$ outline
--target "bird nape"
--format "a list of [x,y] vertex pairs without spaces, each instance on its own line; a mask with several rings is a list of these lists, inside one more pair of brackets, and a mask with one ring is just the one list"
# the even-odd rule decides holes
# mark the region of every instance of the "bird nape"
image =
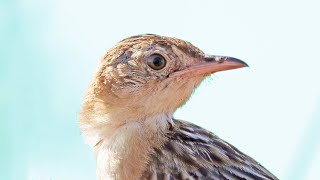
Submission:
[[193,91],[205,77],[213,73],[248,66],[243,61],[231,57],[207,55],[190,43],[179,39],[161,36],[146,34],[131,37],[123,40],[107,51],[102,58],[94,75],[85,93],[79,119],[79,125],[84,139],[91,147],[96,157],[97,165],[97,179],[103,180],[108,179],[126,180],[145,179],[278,179],[254,160],[209,131],[188,122],[174,119],[172,114],[188,100]]

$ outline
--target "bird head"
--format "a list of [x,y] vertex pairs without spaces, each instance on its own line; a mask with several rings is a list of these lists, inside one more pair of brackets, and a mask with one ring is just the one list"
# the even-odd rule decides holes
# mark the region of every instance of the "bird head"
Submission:
[[95,74],[90,86],[86,93],[85,97],[84,106],[92,111],[98,111],[102,113],[108,112],[114,118],[128,120],[133,117],[136,119],[143,119],[144,117],[159,114],[171,114],[188,100],[194,90],[207,75],[220,71],[244,67],[248,65],[240,60],[229,57],[205,55],[202,51],[188,42],[178,39],[148,34],[144,35],[134,36],[121,41],[107,52],[103,57],[100,62],[98,70]]

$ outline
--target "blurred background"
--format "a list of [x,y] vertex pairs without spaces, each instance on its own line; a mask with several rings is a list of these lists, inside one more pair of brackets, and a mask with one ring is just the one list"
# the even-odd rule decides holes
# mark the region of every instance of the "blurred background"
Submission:
[[150,33],[180,38],[189,41],[208,54],[227,55],[242,59],[249,64],[250,68],[218,73],[202,83],[188,103],[176,112],[175,117],[181,119],[188,120],[207,128],[254,158],[281,179],[320,179],[320,65],[319,52],[320,43],[319,2],[310,0],[301,1],[287,0],[256,1],[252,0],[234,1],[229,0],[173,1],[166,0],[153,2],[145,0],[125,1],[95,1],[57,0],[53,1],[27,0],[1,0],[0,5],[0,143],[0,180],[46,180],[95,179],[95,159],[89,147],[84,144],[77,125],[77,115],[79,111],[83,92],[103,53],[123,38],[137,34]]

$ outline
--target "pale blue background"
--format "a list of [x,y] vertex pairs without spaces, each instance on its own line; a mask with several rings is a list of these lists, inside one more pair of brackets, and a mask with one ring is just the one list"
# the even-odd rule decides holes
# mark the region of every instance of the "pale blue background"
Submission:
[[152,33],[180,38],[191,42],[209,54],[230,55],[244,60],[249,64],[250,68],[218,73],[201,85],[187,105],[178,111],[174,116],[199,124],[214,132],[256,159],[281,179],[320,179],[320,79],[319,67],[320,35],[319,4],[316,0],[294,1],[277,0],[263,1],[249,0],[235,1],[226,0],[180,1],[149,1],[145,0],[127,1],[103,1],[63,0],[48,1],[32,0],[1,0],[0,5],[0,78],[1,82],[0,95],[0,179],[25,179],[44,180],[95,179],[95,163],[94,158],[88,146],[84,145],[77,126],[77,115],[80,107],[82,94],[103,52],[122,39],[135,34]]

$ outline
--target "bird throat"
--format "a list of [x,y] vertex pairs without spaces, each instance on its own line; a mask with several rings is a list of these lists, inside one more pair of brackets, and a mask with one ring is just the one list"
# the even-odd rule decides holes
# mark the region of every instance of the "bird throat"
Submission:
[[[172,115],[160,114],[154,116],[146,117],[144,120],[130,121],[115,129],[110,129],[113,133],[108,133],[100,139],[99,143],[94,147],[94,151],[97,161],[97,174],[99,179],[139,179],[149,160],[150,155],[154,148],[158,148],[162,146],[166,139],[164,135],[172,125]],[[108,131],[107,126],[105,131]]]

